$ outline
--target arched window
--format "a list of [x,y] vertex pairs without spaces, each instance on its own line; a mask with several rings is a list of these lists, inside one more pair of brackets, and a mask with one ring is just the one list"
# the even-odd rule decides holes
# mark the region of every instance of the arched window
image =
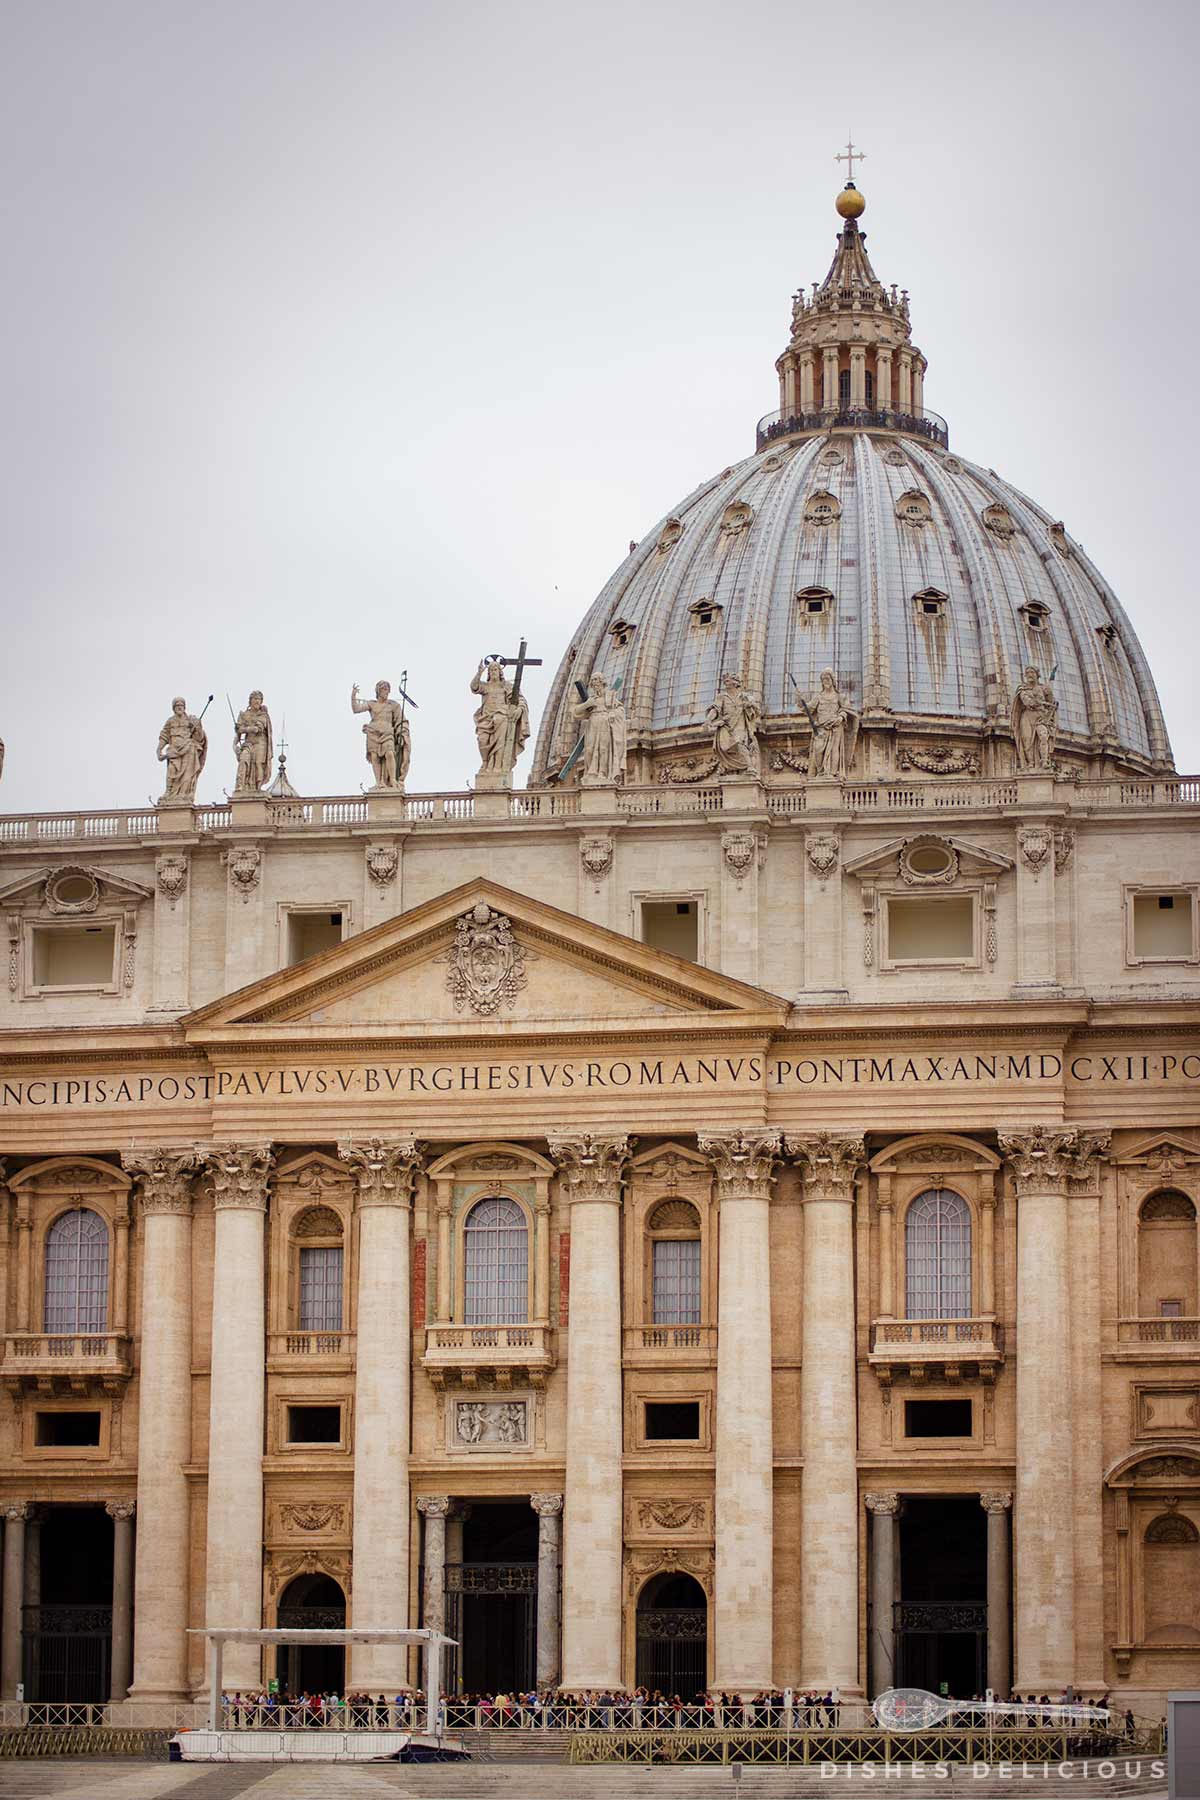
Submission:
[[931,1189],[918,1196],[909,1207],[906,1222],[906,1314],[911,1319],[962,1318],[971,1316],[971,1231],[969,1207],[959,1195],[945,1189]]
[[513,1200],[498,1197],[481,1200],[470,1209],[464,1227],[464,1322],[468,1324],[525,1323],[528,1316],[528,1233],[524,1212]]
[[839,390],[839,403],[843,408],[849,407],[851,400],[851,375],[849,370],[841,370],[838,378]]
[[1200,1638],[1195,1622],[1200,1596],[1200,1532],[1190,1518],[1173,1510],[1151,1519],[1144,1533],[1144,1635],[1147,1643],[1197,1643]]
[[342,1226],[340,1218],[330,1207],[321,1207],[308,1210],[294,1223],[293,1234],[300,1242],[299,1254],[297,1324],[302,1331],[341,1332],[343,1321],[343,1265]]
[[109,1236],[105,1220],[92,1210],[80,1208],[61,1214],[46,1236],[44,1332],[58,1335],[105,1332],[107,1324]]
[[1138,1214],[1138,1313],[1141,1318],[1164,1317],[1194,1318],[1197,1314],[1197,1216],[1195,1204],[1186,1194],[1174,1189],[1163,1189],[1146,1197]]
[[648,1223],[651,1240],[651,1323],[667,1325],[699,1324],[701,1319],[701,1239],[699,1215],[691,1204],[681,1199],[663,1201],[655,1210]]

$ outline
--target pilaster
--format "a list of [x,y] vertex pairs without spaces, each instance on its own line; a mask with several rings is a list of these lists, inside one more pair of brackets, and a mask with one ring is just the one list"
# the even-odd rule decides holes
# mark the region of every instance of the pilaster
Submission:
[[[840,831],[828,827],[804,833],[803,904],[804,997],[808,1000],[845,1001],[848,997],[844,973],[844,914]],[[836,804],[841,806],[841,783],[825,781],[814,784],[821,790],[834,790]]]
[[759,957],[760,874],[766,855],[767,838],[765,827],[748,819],[745,825],[724,829],[721,835],[721,968],[724,973],[751,984],[757,984]]
[[236,839],[221,852],[226,872],[225,992],[232,992],[262,976],[269,968],[264,940],[264,870],[267,853],[264,844],[252,839]]
[[154,934],[151,1013],[177,1015],[188,1009],[190,992],[191,898],[191,860],[188,847],[182,845],[158,852],[155,869]]

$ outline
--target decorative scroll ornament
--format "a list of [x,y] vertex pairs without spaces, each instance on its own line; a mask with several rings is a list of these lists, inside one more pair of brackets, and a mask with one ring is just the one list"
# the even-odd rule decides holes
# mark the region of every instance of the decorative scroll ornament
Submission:
[[394,844],[377,844],[369,847],[366,852],[366,864],[369,877],[376,886],[382,888],[390,884],[396,876],[399,860],[398,850]]
[[765,846],[758,834],[752,831],[735,830],[723,832],[721,841],[724,860],[740,886],[757,861],[761,864]]
[[978,756],[946,745],[906,746],[901,749],[899,762],[902,770],[918,769],[931,774],[961,774],[978,775],[980,765]]
[[226,865],[231,889],[240,895],[246,903],[260,882],[262,855],[257,847],[244,845],[222,853]]
[[608,836],[592,836],[583,838],[580,843],[580,859],[585,870],[594,880],[600,880],[608,874],[612,866],[614,854],[614,840]]
[[69,865],[47,876],[44,891],[44,904],[50,913],[61,916],[83,915],[96,912],[100,896],[100,883],[93,870],[77,865]]
[[447,985],[458,1012],[467,1007],[482,1016],[494,1016],[503,1005],[513,1006],[520,991],[527,985],[526,952],[515,938],[510,920],[481,901],[456,921],[454,946],[434,959],[447,964]]
[[187,858],[173,851],[159,856],[156,862],[156,879],[159,890],[170,902],[172,910],[186,889],[188,877],[188,863]]
[[960,853],[954,844],[935,835],[927,834],[905,841],[899,854],[898,867],[899,875],[906,885],[921,887],[951,885],[958,877],[960,866]]
[[805,844],[806,854],[810,865],[822,882],[837,870],[840,853],[840,841],[837,835],[830,833],[819,833],[808,836]]
[[268,1551],[266,1560],[269,1570],[269,1591],[273,1597],[294,1575],[322,1573],[330,1574],[341,1586],[348,1598],[351,1592],[351,1568],[350,1559],[309,1548],[304,1551],[277,1557]]
[[858,1169],[866,1160],[865,1144],[861,1136],[842,1136],[826,1132],[787,1134],[786,1149],[803,1171],[805,1199],[849,1201],[853,1198],[853,1183]]
[[721,1201],[743,1198],[768,1198],[770,1185],[780,1153],[780,1136],[778,1131],[746,1131],[741,1129],[721,1134],[699,1134],[697,1141],[700,1152],[711,1160],[716,1173]]
[[558,1167],[560,1181],[570,1201],[618,1200],[622,1181],[622,1169],[634,1142],[625,1135],[605,1136],[583,1133],[567,1137],[549,1138],[549,1154]]
[[421,1165],[424,1146],[411,1136],[390,1138],[373,1137],[359,1140],[345,1140],[338,1143],[338,1156],[352,1167],[357,1185],[359,1206],[408,1205],[417,1173]]
[[121,1165],[128,1173],[140,1176],[140,1207],[142,1215],[166,1214],[185,1215],[190,1213],[192,1205],[190,1177],[201,1166],[201,1153],[195,1149],[152,1148],[144,1149],[134,1148],[121,1153]]
[[213,1185],[216,1210],[234,1209],[265,1211],[267,1204],[267,1181],[274,1163],[274,1152],[269,1144],[238,1144],[225,1143],[210,1145],[201,1149],[200,1154]]
[[1060,873],[1069,865],[1075,846],[1075,833],[1073,829],[1065,828],[1054,831],[1054,858],[1056,872]]
[[1049,863],[1053,850],[1053,835],[1049,827],[1035,826],[1022,826],[1018,832],[1018,843],[1022,859],[1035,876]]

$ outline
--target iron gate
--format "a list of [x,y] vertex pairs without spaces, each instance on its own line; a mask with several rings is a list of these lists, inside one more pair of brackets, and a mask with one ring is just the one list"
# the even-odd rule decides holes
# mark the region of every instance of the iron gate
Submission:
[[636,1614],[637,1654],[637,1683],[653,1693],[656,1689],[669,1697],[677,1694],[686,1702],[694,1699],[706,1689],[707,1613],[705,1608],[644,1608]]
[[23,1607],[23,1680],[27,1700],[47,1703],[100,1702],[110,1699],[112,1612],[111,1606],[45,1605]]
[[465,1687],[489,1692],[533,1689],[536,1684],[535,1646],[538,1569],[535,1562],[478,1563],[447,1564],[445,1568],[445,1633],[456,1641],[456,1648],[447,1650],[444,1680],[448,1692],[462,1692]]
[[986,1687],[987,1603],[941,1602],[897,1602],[893,1608],[896,1639],[896,1677],[898,1685],[915,1686],[936,1691],[939,1684],[939,1670],[947,1658],[946,1639],[966,1640],[963,1646],[969,1662],[973,1657],[974,1677],[966,1676],[972,1693],[983,1693]]

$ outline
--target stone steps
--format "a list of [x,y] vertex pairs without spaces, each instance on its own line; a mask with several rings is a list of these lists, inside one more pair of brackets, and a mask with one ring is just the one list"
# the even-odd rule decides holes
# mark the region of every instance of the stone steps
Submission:
[[1158,1780],[1150,1772],[1151,1759],[1142,1759],[1143,1777],[1138,1780],[1124,1778],[1124,1761],[1117,1761],[1117,1778],[1102,1781],[1092,1770],[1086,1779],[1080,1771],[1068,1781],[1051,1764],[1044,1779],[1041,1765],[1029,1765],[1031,1777],[1022,1780],[1018,1769],[1005,1780],[994,1774],[976,1780],[969,1767],[949,1768],[945,1779],[936,1778],[932,1765],[922,1765],[918,1776],[908,1766],[894,1765],[894,1774],[867,1776],[854,1767],[840,1767],[836,1776],[822,1777],[815,1768],[742,1766],[736,1776],[733,1767],[633,1767],[626,1765],[557,1765],[497,1763],[482,1767],[397,1768],[395,1796],[407,1800],[818,1800],[830,1800],[848,1790],[856,1797],[917,1792],[921,1796],[982,1800],[1013,1800],[1014,1793],[1064,1792],[1097,1800],[1143,1800],[1166,1793],[1166,1773]]

